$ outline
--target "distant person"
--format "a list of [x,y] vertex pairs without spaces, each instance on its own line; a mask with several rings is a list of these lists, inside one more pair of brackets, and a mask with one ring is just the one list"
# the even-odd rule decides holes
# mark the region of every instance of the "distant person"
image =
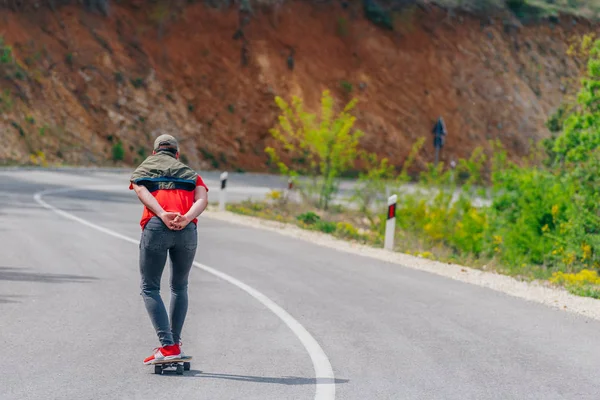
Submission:
[[[188,308],[188,278],[197,248],[197,217],[206,209],[208,201],[207,195],[208,189],[200,176],[191,168],[179,161],[179,148],[177,140],[173,136],[164,134],[155,139],[153,153],[136,168],[131,177],[129,189],[135,190],[139,200],[145,205],[140,223],[142,231],[139,249],[139,263],[141,278],[141,293],[148,313],[162,347],[155,348],[153,354],[144,360],[144,364],[149,364],[153,361],[174,359],[184,356],[181,350],[181,334]],[[160,295],[160,286],[161,278],[168,254],[171,261],[171,299],[169,316]]]

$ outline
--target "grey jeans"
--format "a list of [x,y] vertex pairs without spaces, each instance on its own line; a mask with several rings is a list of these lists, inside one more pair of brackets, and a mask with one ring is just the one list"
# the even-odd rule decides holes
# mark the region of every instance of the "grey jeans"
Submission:
[[[143,230],[139,246],[140,252],[141,293],[148,313],[162,346],[172,345],[179,342],[188,307],[188,278],[197,248],[197,227],[192,221],[184,229],[177,231],[170,230],[158,217],[152,217]],[[166,263],[167,255],[171,258],[171,277],[170,281],[171,295],[169,316],[160,295],[160,286],[162,274]]]

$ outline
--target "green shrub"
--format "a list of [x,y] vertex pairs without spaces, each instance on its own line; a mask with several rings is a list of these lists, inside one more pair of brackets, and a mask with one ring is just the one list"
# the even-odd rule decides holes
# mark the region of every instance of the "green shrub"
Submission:
[[340,82],[340,85],[343,90],[348,94],[349,94],[353,91],[353,87],[352,83],[349,82],[344,80],[345,81]]
[[376,25],[389,30],[394,30],[393,18],[390,12],[372,0],[363,0],[363,10],[366,18]]
[[343,237],[345,238],[356,239],[360,237],[359,233],[356,227],[354,227],[351,223],[345,222],[338,222],[335,226],[335,231],[337,236]]
[[131,84],[137,89],[141,88],[145,86],[145,82],[143,78],[139,77],[138,78],[130,79]]
[[14,62],[14,60],[12,52],[12,47],[8,45],[6,45],[2,36],[0,36],[0,64],[10,64]]
[[316,229],[322,232],[329,234],[334,233],[336,230],[336,224],[333,222],[320,220],[316,224]]
[[112,148],[112,157],[113,161],[121,161],[124,159],[125,151],[122,143],[119,141],[120,142],[115,143]]
[[247,203],[250,209],[256,212],[261,212],[265,210],[266,209],[266,205],[262,203],[256,202],[250,202],[252,201],[248,202]]
[[320,221],[321,220],[320,216],[315,213],[311,211],[300,214],[296,218],[297,220],[307,225],[311,225],[316,223]]
[[21,126],[15,121],[11,121],[11,125],[18,131],[20,136],[23,137],[25,137],[25,132]]

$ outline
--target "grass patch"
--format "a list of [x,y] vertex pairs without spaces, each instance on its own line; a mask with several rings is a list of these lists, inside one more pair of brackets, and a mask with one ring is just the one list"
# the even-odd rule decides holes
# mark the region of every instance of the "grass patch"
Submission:
[[320,232],[339,238],[376,246],[380,246],[383,242],[382,236],[370,226],[369,222],[363,218],[360,213],[350,210],[343,210],[341,213],[339,208],[330,211],[314,210],[309,207],[294,203],[289,203],[282,193],[275,191],[268,195],[269,199],[265,201],[253,201],[247,200],[239,203],[227,204],[227,210],[237,214],[257,217],[269,220],[293,224],[303,229]]

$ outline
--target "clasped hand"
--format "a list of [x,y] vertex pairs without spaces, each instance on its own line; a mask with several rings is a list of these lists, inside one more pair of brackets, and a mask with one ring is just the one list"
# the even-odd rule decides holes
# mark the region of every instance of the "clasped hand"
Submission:
[[177,212],[164,212],[160,218],[167,227],[172,230],[181,230],[185,228],[191,221],[188,217]]

